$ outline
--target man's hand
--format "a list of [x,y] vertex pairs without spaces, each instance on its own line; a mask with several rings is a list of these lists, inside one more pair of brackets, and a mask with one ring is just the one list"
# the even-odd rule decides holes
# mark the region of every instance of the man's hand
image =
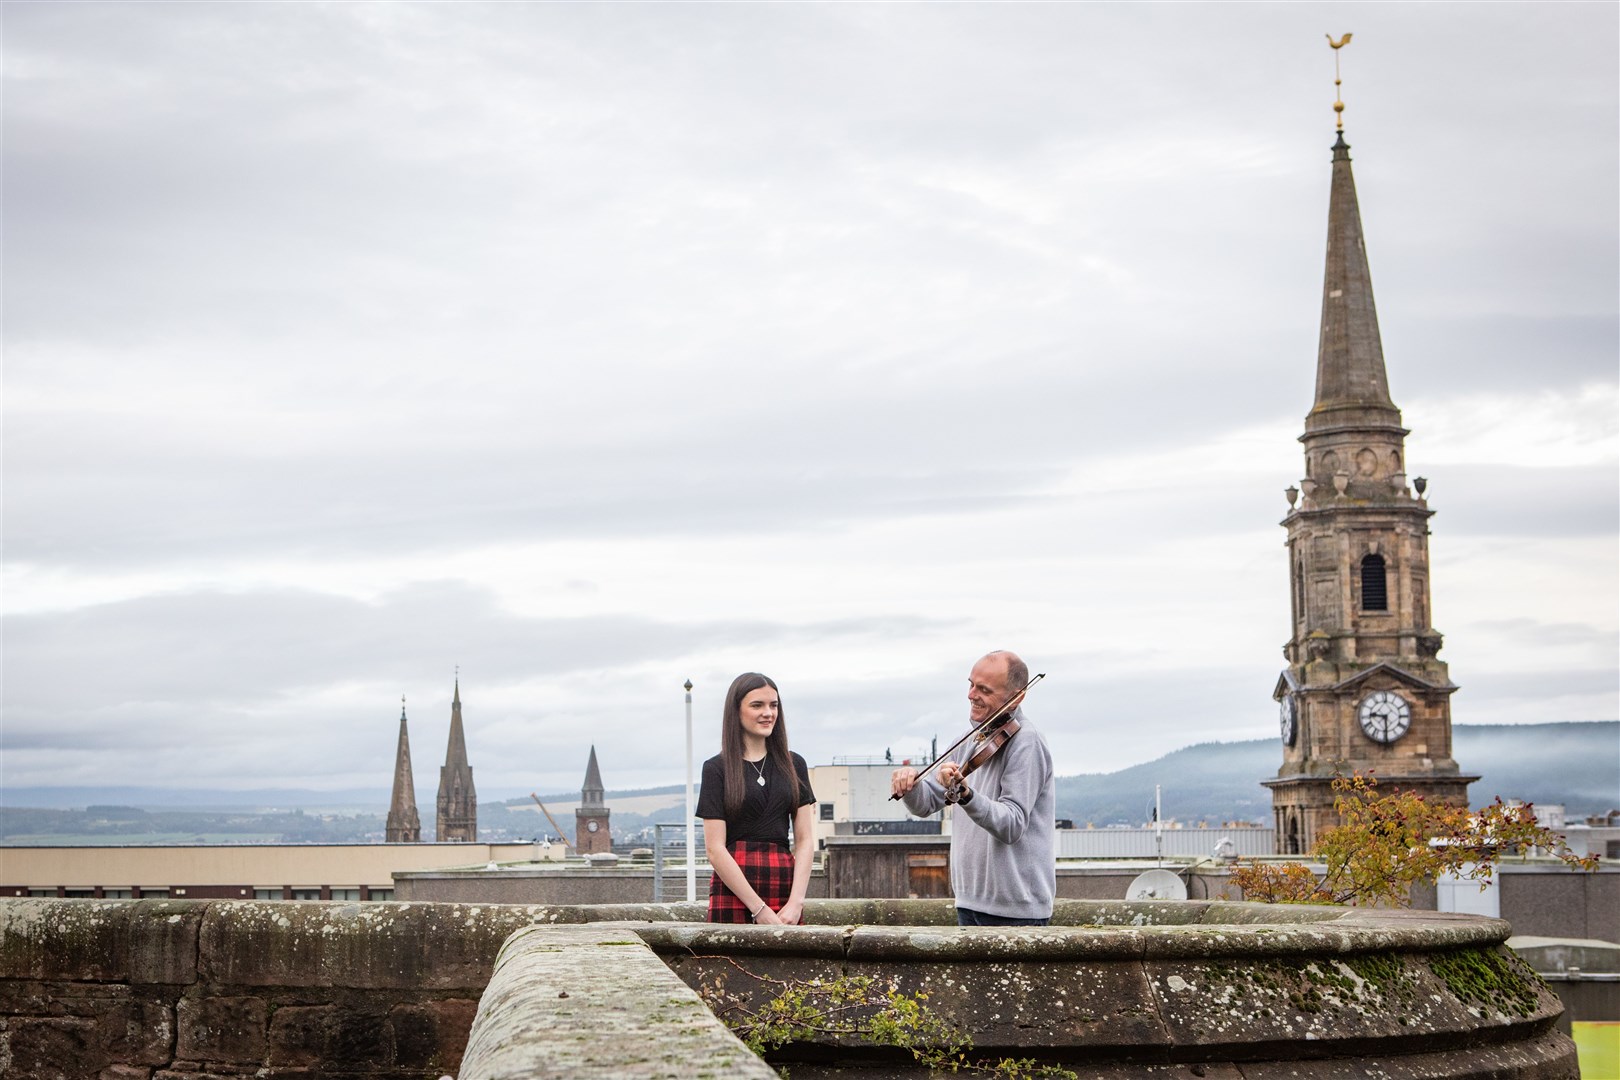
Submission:
[[958,786],[963,781],[963,774],[961,765],[954,761],[946,761],[940,765],[937,776],[939,783],[948,789]]
[[891,777],[891,794],[897,797],[902,797],[911,791],[917,783],[918,773],[916,769],[909,767],[903,767],[894,771]]

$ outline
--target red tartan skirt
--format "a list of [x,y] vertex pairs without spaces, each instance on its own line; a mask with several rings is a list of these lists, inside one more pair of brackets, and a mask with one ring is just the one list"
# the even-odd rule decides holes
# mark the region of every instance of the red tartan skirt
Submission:
[[[787,901],[791,892],[795,859],[786,847],[775,843],[748,841],[731,841],[726,846],[750,885],[773,911],[778,911]],[[717,874],[712,874],[709,892],[708,922],[745,923],[752,921],[748,907],[722,882]]]

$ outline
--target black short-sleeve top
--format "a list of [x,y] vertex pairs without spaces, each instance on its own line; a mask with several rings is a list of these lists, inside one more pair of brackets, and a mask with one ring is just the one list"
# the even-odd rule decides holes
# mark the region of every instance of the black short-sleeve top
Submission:
[[[696,816],[701,819],[720,819],[725,821],[727,842],[739,840],[788,844],[790,821],[796,808],[816,802],[805,761],[799,754],[790,752],[793,767],[798,776],[799,792],[797,802],[793,800],[787,778],[771,755],[760,763],[744,762],[746,794],[744,804],[734,817],[725,812],[725,782],[722,758],[718,754],[704,762]],[[757,783],[761,767],[766,784],[762,786]]]

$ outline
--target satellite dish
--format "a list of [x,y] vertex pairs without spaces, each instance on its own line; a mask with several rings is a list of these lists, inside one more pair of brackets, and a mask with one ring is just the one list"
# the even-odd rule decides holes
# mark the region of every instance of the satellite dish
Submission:
[[1128,887],[1125,898],[1129,900],[1184,900],[1188,897],[1186,885],[1176,873],[1161,868],[1144,872],[1135,878]]

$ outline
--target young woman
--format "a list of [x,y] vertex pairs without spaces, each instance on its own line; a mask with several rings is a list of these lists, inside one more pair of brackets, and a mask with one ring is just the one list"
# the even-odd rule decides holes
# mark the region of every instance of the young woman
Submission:
[[[697,816],[704,821],[706,850],[712,869],[708,915],[710,922],[749,922],[790,925],[800,923],[815,852],[813,806],[816,802],[804,759],[790,750],[777,686],[766,676],[752,672],[737,676],[728,691],[722,716],[722,753],[704,762]],[[790,820],[794,844],[788,845]]]

